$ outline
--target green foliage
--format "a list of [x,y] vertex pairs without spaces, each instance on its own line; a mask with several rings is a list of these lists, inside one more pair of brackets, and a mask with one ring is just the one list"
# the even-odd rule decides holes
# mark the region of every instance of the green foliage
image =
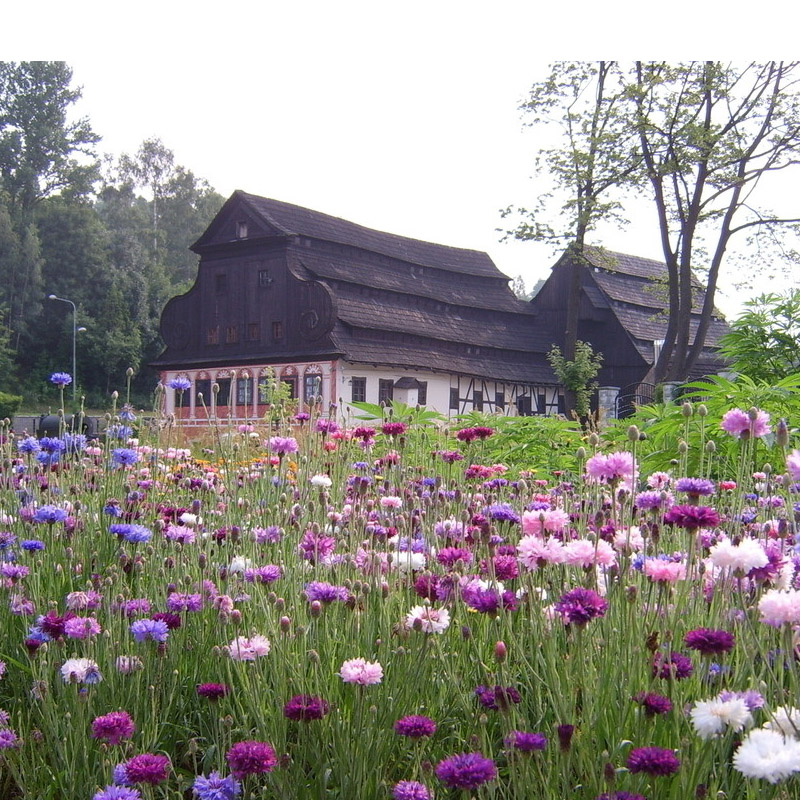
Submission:
[[591,397],[597,386],[595,379],[600,370],[603,358],[602,354],[594,352],[590,344],[582,341],[576,341],[574,360],[566,360],[559,347],[553,346],[548,355],[548,360],[556,375],[565,388],[575,394],[575,411],[583,419],[589,415]]
[[421,427],[436,425],[447,420],[441,413],[418,406],[411,406],[400,401],[391,400],[385,405],[362,402],[352,402],[350,405],[365,413],[356,415],[355,419],[366,420],[376,420],[398,422]]
[[14,395],[0,391],[0,419],[11,418],[15,415],[19,408],[23,399],[22,396]]
[[731,331],[722,338],[722,354],[731,361],[731,369],[742,375],[767,382],[777,382],[800,369],[800,289],[794,289],[783,294],[767,293],[745,302],[746,309],[731,325]]

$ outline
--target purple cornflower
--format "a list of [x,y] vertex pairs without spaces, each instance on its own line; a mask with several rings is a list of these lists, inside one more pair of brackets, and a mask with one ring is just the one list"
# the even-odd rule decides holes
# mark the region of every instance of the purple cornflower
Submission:
[[202,610],[203,606],[203,596],[200,594],[188,594],[176,592],[169,593],[166,604],[169,612],[178,613],[182,611],[195,612]]
[[225,696],[229,693],[230,689],[226,684],[216,683],[204,683],[197,685],[196,690],[198,696],[206,698],[212,701],[218,700]]
[[515,730],[506,736],[504,740],[506,746],[527,753],[544,750],[548,744],[548,740],[543,734],[534,732],[525,732]]
[[468,790],[474,789],[496,778],[497,770],[493,760],[485,757],[478,752],[454,755],[441,761],[437,766],[435,771],[438,778],[449,787]]
[[202,775],[197,776],[193,784],[193,792],[199,800],[234,800],[241,795],[241,785],[236,779],[231,776],[223,778],[217,771],[213,771],[206,777]]
[[695,497],[712,495],[715,491],[715,485],[713,481],[701,478],[681,478],[676,481],[675,488],[676,491],[686,493],[691,497]]
[[112,745],[119,745],[123,739],[130,739],[135,731],[135,725],[129,714],[124,711],[118,711],[94,718],[92,725],[92,738],[103,740]]
[[284,716],[290,720],[308,722],[321,719],[329,713],[330,707],[329,703],[321,697],[308,695],[298,695],[291,698],[284,706]]
[[137,789],[123,786],[109,785],[104,789],[94,793],[93,800],[141,800],[141,794]]
[[0,751],[8,749],[13,749],[19,746],[21,742],[16,732],[10,728],[2,728],[0,731]]
[[399,782],[393,787],[392,792],[393,800],[431,800],[431,794],[425,785],[416,781],[408,781],[404,780]]
[[681,763],[672,750],[656,747],[644,747],[631,750],[627,760],[627,766],[632,774],[643,772],[654,777],[671,775],[678,771]]
[[169,612],[157,612],[152,614],[152,619],[156,621],[160,621],[164,623],[170,631],[180,628],[182,624],[180,616],[178,614]]
[[519,524],[521,519],[518,513],[507,503],[500,503],[491,505],[484,509],[484,514],[491,519],[498,522],[509,522],[515,524]]
[[672,703],[668,697],[654,693],[649,693],[641,692],[633,697],[633,700],[643,707],[647,717],[654,717],[655,715],[666,714],[672,710]]
[[699,528],[713,528],[720,524],[720,518],[715,509],[706,506],[678,505],[673,507],[664,515],[664,523],[674,525],[690,530],[695,530]]
[[72,383],[72,378],[70,374],[62,372],[55,372],[50,377],[50,382],[57,386],[62,387],[66,386]]
[[318,581],[313,581],[306,584],[304,588],[304,593],[309,602],[317,601],[328,604],[336,601],[347,602],[350,597],[350,591],[344,586],[336,586],[326,582]]
[[653,510],[670,506],[672,503],[672,497],[670,493],[659,491],[643,491],[636,495],[634,503],[637,509],[644,511],[649,510]]
[[69,638],[82,640],[90,638],[100,633],[102,629],[100,625],[94,617],[80,617],[76,616],[64,621],[64,634]]
[[637,793],[633,793],[625,791],[616,791],[612,793],[605,793],[597,797],[596,800],[648,800],[645,796]]
[[684,638],[684,642],[688,648],[696,650],[705,656],[718,655],[730,652],[735,645],[735,635],[725,630],[702,628],[689,631]]
[[487,709],[494,710],[506,710],[510,708],[512,704],[518,704],[522,701],[519,692],[512,686],[504,687],[496,684],[494,687],[488,687],[484,685],[480,685],[475,688],[475,695],[482,706]]
[[162,643],[166,642],[169,634],[169,629],[167,624],[163,620],[147,619],[140,619],[131,624],[130,629],[136,641],[140,643],[150,640],[158,643]]
[[755,690],[747,690],[743,692],[724,691],[719,694],[718,699],[724,702],[736,699],[742,699],[750,712],[760,708],[764,708],[765,700],[762,694]]
[[[130,784],[143,783],[151,785],[156,785],[166,780],[170,767],[170,760],[165,756],[156,754],[146,753],[135,756],[117,767],[124,778],[120,783]],[[117,776],[115,771],[115,781]]]
[[271,772],[277,764],[277,759],[275,751],[269,743],[251,740],[247,740],[236,743],[228,750],[226,757],[232,773],[235,778],[241,779],[253,774]]
[[517,599],[513,591],[507,590],[501,594],[493,589],[484,589],[478,586],[466,586],[463,591],[463,597],[468,606],[480,612],[494,616],[502,609],[513,611],[517,609]]
[[333,552],[336,545],[336,541],[334,537],[325,535],[312,529],[308,529],[304,533],[299,545],[299,551],[303,559],[316,563],[329,557]]
[[315,429],[316,431],[325,435],[337,433],[340,429],[338,423],[332,420],[321,418],[315,424]]
[[274,525],[266,528],[254,528],[252,532],[253,536],[257,544],[272,543],[278,543],[283,539],[284,530],[278,526]]
[[282,577],[282,568],[277,565],[266,565],[258,567],[245,569],[243,574],[245,581],[253,583],[259,583],[266,584],[274,582],[278,580]]
[[436,560],[445,567],[452,569],[459,560],[466,566],[472,563],[474,557],[472,552],[468,548],[446,547],[439,550],[436,555]]
[[557,734],[559,742],[559,747],[562,752],[568,752],[571,746],[571,742],[575,731],[575,726],[571,724],[562,724],[557,727]]
[[274,436],[269,439],[268,444],[268,449],[274,453],[281,457],[288,454],[298,452],[299,448],[297,440],[292,437],[286,437]]
[[139,453],[135,450],[128,448],[115,448],[112,452],[112,463],[118,466],[130,466],[137,463],[139,460]]
[[687,656],[675,651],[668,653],[657,653],[654,657],[652,667],[652,673],[653,677],[659,677],[663,679],[672,679],[679,680],[687,678],[691,676],[693,672],[693,665],[691,659]]
[[583,626],[593,619],[604,616],[608,606],[607,601],[594,591],[583,587],[579,587],[565,593],[554,605],[554,610],[561,614],[567,624],[572,624]]
[[435,721],[427,716],[417,715],[409,715],[396,721],[394,725],[394,729],[397,734],[414,739],[431,736],[436,732],[437,728]]

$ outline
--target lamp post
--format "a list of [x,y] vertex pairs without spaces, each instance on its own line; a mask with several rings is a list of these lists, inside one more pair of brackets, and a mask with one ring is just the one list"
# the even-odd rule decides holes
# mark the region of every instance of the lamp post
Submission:
[[[72,349],[72,388],[73,403],[76,399],[76,389],[77,385],[76,366],[76,340],[78,328],[77,325],[77,310],[74,301],[59,297],[54,294],[50,294],[47,299],[67,303],[72,306],[73,314],[73,326]],[[81,330],[86,330],[82,328]]]

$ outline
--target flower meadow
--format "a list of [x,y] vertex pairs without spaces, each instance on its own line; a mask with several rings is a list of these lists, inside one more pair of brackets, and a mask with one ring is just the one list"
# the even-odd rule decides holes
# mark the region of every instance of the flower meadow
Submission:
[[581,433],[563,469],[520,458],[498,460],[504,433],[484,423],[418,428],[395,419],[351,420],[313,410],[215,430],[209,448],[190,450],[174,420],[148,430],[125,408],[102,443],[71,433],[40,439],[3,432],[0,480],[0,796],[91,800],[281,798],[584,798],[588,800],[800,797],[800,665],[796,632],[800,622],[800,458],[787,425],[777,427],[763,410],[730,409],[716,419],[702,414],[703,429],[731,439],[740,457],[718,463],[710,446],[692,475],[687,445],[676,449],[668,470],[642,471],[644,439],[634,426],[625,437]]

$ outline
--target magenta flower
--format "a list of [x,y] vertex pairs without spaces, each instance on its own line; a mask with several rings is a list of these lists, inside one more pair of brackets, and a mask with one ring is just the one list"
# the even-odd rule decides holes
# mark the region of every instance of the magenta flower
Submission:
[[297,440],[292,437],[282,437],[277,436],[269,438],[268,447],[270,451],[282,457],[288,454],[295,453],[300,449]]
[[356,659],[347,660],[342,664],[339,675],[344,682],[362,685],[373,685],[382,682],[383,672],[382,666],[377,662],[368,662],[362,658],[354,658]]
[[684,642],[688,648],[696,650],[705,656],[726,654],[731,651],[735,645],[735,635],[729,632],[724,630],[700,628],[689,632],[684,638]]
[[437,766],[435,771],[438,778],[449,787],[468,790],[476,788],[496,778],[497,770],[493,761],[477,752],[454,755],[441,761]]
[[423,784],[416,781],[400,781],[393,787],[392,794],[393,800],[431,800],[432,796],[427,788]]
[[652,676],[664,679],[670,679],[681,680],[690,677],[693,672],[693,665],[691,659],[687,656],[675,651],[668,653],[657,653],[654,657],[652,667]]
[[224,697],[230,692],[230,688],[226,684],[216,683],[205,683],[197,685],[196,690],[198,696],[214,701],[218,700]]
[[144,783],[151,785],[156,785],[166,780],[170,767],[170,760],[165,756],[154,754],[147,753],[135,756],[122,764],[122,771],[128,784]]
[[321,719],[329,713],[330,707],[329,703],[321,697],[308,695],[303,694],[292,697],[284,706],[284,716],[290,720],[308,722]]
[[404,434],[407,429],[407,424],[400,422],[390,422],[382,425],[381,430],[384,435],[392,437],[398,436]]
[[240,779],[252,774],[271,772],[277,764],[277,757],[273,748],[269,743],[251,740],[237,742],[228,750],[226,757],[232,773],[235,778]]
[[645,773],[655,777],[672,775],[678,771],[681,763],[672,750],[656,747],[634,748],[630,753],[627,760],[627,766],[631,773]]
[[418,715],[410,715],[400,719],[395,722],[394,729],[397,734],[411,738],[419,738],[432,736],[436,732],[437,728],[435,721],[426,716]]
[[507,710],[513,704],[518,704],[522,701],[519,692],[512,686],[505,687],[498,685],[492,687],[488,687],[484,685],[480,685],[475,688],[475,695],[481,705],[485,708],[491,710]]
[[129,714],[124,711],[117,711],[95,718],[92,723],[92,737],[106,742],[112,745],[118,745],[125,739],[130,739],[135,731],[135,725]]
[[511,747],[522,752],[528,753],[545,749],[548,743],[547,737],[540,733],[534,733],[515,730],[506,736],[504,740],[507,747]]
[[682,505],[675,505],[664,516],[664,523],[684,528],[691,531],[701,528],[713,528],[719,525],[720,521],[719,514],[712,508],[704,506]]
[[633,700],[643,707],[647,717],[652,717],[670,712],[673,706],[671,700],[665,696],[654,693],[648,693],[642,692],[634,696]]
[[581,587],[577,587],[563,595],[554,605],[554,610],[562,615],[566,624],[574,624],[578,626],[583,626],[593,619],[605,616],[608,605],[607,601],[598,594],[592,590]]

